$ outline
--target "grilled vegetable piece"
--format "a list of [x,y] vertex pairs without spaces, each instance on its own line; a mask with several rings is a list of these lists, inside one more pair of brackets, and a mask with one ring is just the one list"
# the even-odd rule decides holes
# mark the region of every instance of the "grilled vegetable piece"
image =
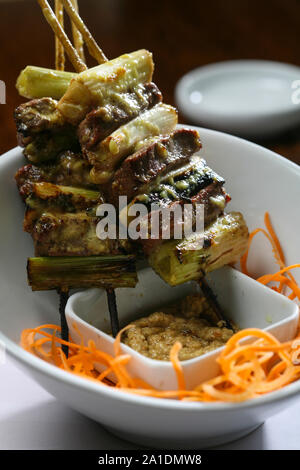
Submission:
[[81,154],[76,154],[70,151],[68,151],[59,155],[57,159],[53,162],[38,166],[30,164],[20,168],[17,172],[15,176],[18,188],[23,199],[25,198],[30,190],[31,183],[43,181],[61,185],[96,189],[96,186],[90,181],[90,170],[91,168],[88,162],[83,158]]
[[119,255],[113,256],[68,257],[43,257],[29,258],[27,266],[28,282],[33,291],[37,291],[53,289],[84,288],[92,287],[109,288],[129,287],[134,288],[137,282],[137,275],[135,263],[135,257],[132,255]]
[[85,118],[86,114],[94,108],[115,102],[123,101],[128,108],[132,107],[127,95],[135,86],[141,83],[147,83],[151,81],[154,67],[151,52],[144,50],[139,50],[134,52],[124,55],[95,67],[82,72],[75,77],[71,82],[66,92],[58,104],[58,108],[65,118],[71,123],[77,125]]
[[30,208],[35,208],[44,202],[45,204],[50,206],[55,205],[60,206],[67,211],[71,209],[84,209],[103,202],[101,195],[98,191],[83,188],[79,188],[67,186],[57,185],[45,182],[39,182],[37,183],[32,183],[31,190],[26,199],[26,203]]
[[158,104],[151,109],[144,112],[128,123],[122,126],[100,143],[96,150],[92,152],[87,152],[89,162],[94,165],[91,171],[91,178],[93,182],[98,184],[107,183],[113,176],[115,170],[124,158],[134,151],[136,145],[145,139],[163,134],[167,134],[171,132],[175,129],[177,122],[177,115],[176,111],[173,107],[163,104]]
[[150,185],[158,179],[162,178],[166,171],[170,171],[175,167],[187,163],[193,154],[199,150],[202,146],[198,132],[190,129],[181,129],[176,131],[169,136],[160,136],[149,145],[139,150],[125,159],[120,167],[116,172],[113,179],[109,193],[109,200],[116,205],[118,204],[118,197],[126,195],[129,202],[135,196],[140,193],[145,193]]
[[26,98],[30,99],[47,97],[51,97],[57,100],[61,98],[66,91],[69,85],[71,80],[78,75],[75,73],[55,70],[34,66],[28,66],[23,70],[22,70],[17,80],[16,87],[20,95]]
[[96,230],[97,223],[99,222],[99,217],[90,216],[84,212],[74,213],[58,213],[44,212],[35,224],[32,233],[35,249],[35,256],[85,256],[100,255],[117,254],[129,252],[131,248],[128,240],[107,239],[102,240],[97,237]]
[[[119,100],[97,108],[91,111],[80,124],[78,130],[78,135],[82,150],[85,152],[91,150],[101,142],[105,138],[115,131],[119,127],[137,116],[141,112],[146,109],[150,109],[162,100],[162,96],[155,83],[148,83],[144,84],[139,84],[126,94],[126,100]],[[130,99],[130,106],[127,105]]]
[[248,242],[248,229],[241,213],[236,212],[232,212],[225,215],[221,216],[211,225],[204,231],[204,240],[203,247],[199,249],[199,243],[203,237],[203,233],[195,234],[185,239],[168,241],[159,246],[149,257],[149,262],[153,269],[169,284],[174,286],[192,280],[200,279],[208,273],[227,264],[236,262],[243,254],[246,251]]
[[26,215],[24,221],[24,230],[31,233],[33,228],[33,225],[43,212],[49,210],[57,213],[86,211],[88,215],[96,214],[96,207],[103,202],[102,196],[99,192],[83,188],[79,188],[55,185],[51,183],[43,182],[38,182],[27,186],[29,191],[25,201],[27,208]]

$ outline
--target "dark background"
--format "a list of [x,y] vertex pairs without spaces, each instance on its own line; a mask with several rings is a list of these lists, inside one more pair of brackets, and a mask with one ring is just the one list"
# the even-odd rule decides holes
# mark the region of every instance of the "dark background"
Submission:
[[[217,61],[248,58],[282,61],[300,65],[300,0],[180,0],[79,0],[80,13],[97,41],[109,58],[141,48],[146,48],[153,52],[156,67],[154,79],[163,92],[165,102],[174,104],[174,88],[177,81],[183,74],[195,67]],[[15,88],[16,79],[20,71],[28,64],[47,67],[54,67],[54,39],[52,31],[44,19],[36,1],[26,0],[21,1],[7,0],[0,0],[0,79],[5,81],[7,88],[7,105],[0,105],[0,154],[16,145],[15,130],[12,116],[14,108],[23,100],[18,95]],[[298,128],[272,141],[261,142],[266,146],[275,150],[294,161],[300,164],[300,129]],[[91,60],[90,65],[95,65]]]

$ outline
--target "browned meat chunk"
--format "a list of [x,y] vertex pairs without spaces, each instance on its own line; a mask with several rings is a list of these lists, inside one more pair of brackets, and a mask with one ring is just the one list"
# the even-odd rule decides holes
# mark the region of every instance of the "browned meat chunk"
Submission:
[[24,154],[32,163],[42,163],[56,158],[59,153],[65,150],[75,150],[79,149],[79,144],[76,133],[76,128],[65,121],[63,117],[57,108],[57,102],[50,98],[41,98],[32,100],[19,106],[15,111],[14,115],[17,129],[17,136],[19,145],[25,147]]
[[[204,227],[206,227],[215,221],[223,212],[226,205],[230,200],[230,197],[224,190],[221,183],[217,183],[213,182],[205,188],[200,190],[198,194],[190,198],[189,203],[193,205],[193,211],[192,226],[195,230],[196,220],[196,204],[204,204]],[[150,230],[149,233],[149,238],[140,240],[144,253],[148,255],[163,242],[162,233],[164,228],[160,219],[159,230],[159,237],[155,239],[150,237]],[[165,204],[165,207],[171,210],[175,210],[175,206],[178,205],[182,206],[189,201],[183,199],[171,202]],[[171,212],[169,227],[170,239],[174,239],[175,229],[174,212]],[[150,228],[150,223],[151,213],[150,214],[145,222]],[[180,220],[178,225],[181,225]]]
[[59,156],[55,162],[38,166],[30,164],[20,168],[16,173],[15,177],[21,196],[24,199],[30,191],[32,182],[48,182],[61,185],[88,188],[97,188],[92,183],[90,179],[90,164],[83,158],[81,154],[76,154],[70,151],[67,151]]
[[[149,254],[156,247],[163,242],[163,231],[168,230],[170,239],[174,238],[179,228],[181,232],[182,226],[181,217],[174,219],[174,212],[178,207],[183,208],[187,204],[191,204],[193,208],[191,223],[195,230],[197,213],[196,208],[199,204],[203,205],[204,213],[204,218],[203,222],[205,227],[212,223],[224,210],[226,205],[229,201],[230,197],[223,189],[224,181],[225,180],[207,166],[205,161],[195,154],[187,164],[177,167],[156,179],[154,183],[147,187],[145,192],[137,195],[131,202],[128,207],[122,210],[121,215],[121,220],[130,213],[129,208],[136,203],[141,203],[146,206],[148,214],[143,218],[140,226],[143,233],[148,233],[148,238],[141,239],[140,242],[143,247],[145,254]],[[170,218],[164,219],[157,215],[164,209],[169,209]],[[151,226],[151,221],[156,220],[157,232],[154,239]],[[164,217],[168,216],[165,210]]]
[[26,145],[26,138],[43,131],[50,130],[57,130],[65,125],[64,119],[60,112],[57,109],[57,102],[51,98],[43,98],[39,99],[35,99],[22,104],[15,109],[14,116],[17,130],[20,144]]
[[86,256],[112,254],[119,254],[130,250],[130,243],[126,240],[101,240],[97,237],[96,228],[99,218],[89,216],[85,213],[79,213],[73,214],[67,213],[65,214],[47,213],[42,214],[34,226],[32,233],[35,249],[35,256]]
[[139,84],[132,92],[127,93],[126,100],[116,101],[97,108],[89,113],[79,126],[78,131],[79,140],[83,151],[87,151],[91,150],[104,139],[112,133],[119,127],[137,116],[141,112],[154,106],[162,100],[162,96],[157,86],[153,83]]
[[116,205],[118,204],[118,196],[127,195],[129,201],[136,195],[143,192],[146,186],[155,180],[158,176],[163,175],[166,170],[169,170],[188,161],[194,153],[201,148],[201,144],[199,136],[196,131],[188,129],[179,129],[169,136],[161,136],[156,139],[148,146],[144,147],[125,159],[121,166],[116,172],[109,193],[109,200]]

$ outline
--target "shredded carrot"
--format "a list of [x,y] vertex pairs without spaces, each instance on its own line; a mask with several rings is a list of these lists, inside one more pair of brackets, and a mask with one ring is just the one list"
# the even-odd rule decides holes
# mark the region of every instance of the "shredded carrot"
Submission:
[[[178,357],[181,346],[178,342],[173,345],[170,356],[178,381],[178,389],[163,391],[154,389],[151,385],[138,378],[131,377],[126,367],[132,356],[123,354],[119,351],[116,357],[110,355],[96,349],[95,345],[91,340],[87,347],[67,341],[70,353],[67,359],[61,348],[62,340],[53,334],[59,329],[53,326],[53,333],[50,337],[41,326],[35,329],[23,330],[21,344],[25,349],[41,357],[48,362],[55,364],[62,369],[80,376],[96,381],[104,386],[110,386],[118,388],[126,392],[148,397],[180,399],[188,401],[200,401],[207,402],[220,401],[237,402],[256,397],[277,390],[290,383],[300,378],[300,365],[292,363],[295,352],[292,341],[281,343],[268,332],[253,328],[240,331],[231,337],[218,359],[221,371],[220,375],[199,385],[192,390],[187,390],[182,369]],[[107,368],[101,373],[95,370],[95,364],[105,358],[102,365]],[[240,341],[248,337],[257,338],[253,343],[240,345]],[[105,377],[112,372],[116,380],[114,384],[107,381]],[[48,352],[46,348],[47,341],[51,345]],[[49,325],[45,325],[45,329],[49,329]],[[43,338],[36,338],[39,334]],[[41,347],[44,351],[41,356]],[[44,339],[40,343],[39,339]]]
[[252,243],[252,241],[254,237],[257,233],[263,233],[267,239],[268,239],[272,246],[275,259],[281,268],[283,265],[281,258],[279,256],[276,246],[273,241],[271,237],[265,230],[261,228],[257,228],[252,232],[249,235],[248,247],[246,253],[242,256],[240,261],[241,265],[241,269],[243,273],[249,275],[249,273],[247,267],[247,263],[250,247]]
[[184,375],[182,369],[180,362],[178,358],[179,351],[181,350],[182,346],[180,342],[176,342],[173,346],[170,352],[170,359],[171,361],[177,377],[178,385],[178,389],[181,390],[186,390]]
[[280,259],[283,264],[285,264],[285,259],[283,251],[277,236],[272,225],[269,214],[270,213],[266,212],[264,218],[264,222],[267,229],[272,239],[275,246]]
[[[281,271],[258,278],[257,281],[266,284],[270,282],[277,282],[279,283],[278,287],[274,286],[271,288],[282,294],[283,286],[285,285],[290,288],[291,292],[288,296],[292,300],[297,297],[300,301],[300,289],[293,275],[289,271],[292,269],[300,266],[299,264],[288,266],[286,266],[284,253],[278,238],[276,234],[270,219],[269,213],[265,212],[264,220],[267,231],[262,228],[258,228],[252,231],[249,235],[248,247],[245,253],[241,258],[240,263],[242,272],[247,275],[250,275],[248,271],[247,264],[250,248],[254,237],[259,233],[263,233],[264,235],[270,242],[272,247],[275,260]],[[281,277],[280,274],[286,274],[290,280],[290,282]]]
[[[300,333],[296,336],[297,341],[292,340],[284,343],[279,342],[274,336],[267,332],[256,328],[244,329],[233,335],[228,341],[217,359],[220,369],[220,374],[212,379],[200,384],[191,390],[187,390],[183,370],[179,359],[180,343],[176,342],[170,351],[170,360],[177,378],[178,388],[174,390],[158,390],[140,378],[131,376],[127,367],[131,359],[131,355],[122,353],[121,338],[124,331],[131,327],[130,325],[120,331],[114,342],[114,355],[108,354],[96,348],[95,343],[91,340],[85,345],[78,328],[74,324],[75,330],[81,338],[81,345],[71,341],[64,341],[57,336],[61,329],[58,325],[47,324],[24,330],[21,335],[21,344],[24,349],[44,360],[68,372],[94,381],[106,387],[113,387],[128,393],[149,397],[176,399],[198,402],[229,402],[233,403],[255,398],[267,393],[278,390],[300,378]],[[263,233],[271,244],[275,260],[281,269],[277,272],[259,277],[257,281],[263,284],[278,283],[270,288],[282,294],[284,286],[291,291],[285,294],[291,299],[300,298],[300,288],[290,271],[300,267],[300,263],[286,266],[283,251],[267,212],[264,219],[267,230],[258,227],[250,234],[248,248],[240,263],[242,272],[249,275],[247,261],[252,240],[257,233]],[[62,350],[62,345],[68,345],[69,353],[68,359]],[[95,367],[102,364],[103,371],[99,372]],[[251,337],[252,342],[240,342]]]

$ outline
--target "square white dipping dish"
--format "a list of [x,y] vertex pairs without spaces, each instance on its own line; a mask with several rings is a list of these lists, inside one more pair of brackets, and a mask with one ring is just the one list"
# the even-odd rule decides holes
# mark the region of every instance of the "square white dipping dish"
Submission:
[[[298,306],[287,298],[230,267],[225,267],[207,276],[207,281],[215,294],[227,318],[231,320],[241,329],[254,327],[264,329],[270,332],[281,341],[288,341],[295,336],[298,323]],[[125,288],[116,290],[119,318],[121,327],[140,317],[155,311],[161,311],[162,307],[187,295],[199,291],[199,286],[195,281],[175,287],[170,287],[155,274],[150,268],[144,268],[138,272],[139,282],[134,289]],[[99,289],[91,289],[74,294],[69,298],[66,308],[66,315],[70,333],[73,340],[80,343],[80,337],[73,324],[76,325],[86,344],[90,339],[94,341],[97,348],[112,355],[114,339],[107,333],[110,328],[109,314],[107,306],[106,291]],[[177,388],[177,382],[175,373],[171,363],[167,361],[159,361],[144,356],[121,342],[121,351],[132,356],[127,366],[128,371],[134,376],[142,379],[158,389],[164,390]],[[222,347],[201,356],[181,362],[187,387],[192,388],[204,381],[218,375],[219,369],[216,359]],[[104,367],[99,364],[99,370],[102,371]]]

